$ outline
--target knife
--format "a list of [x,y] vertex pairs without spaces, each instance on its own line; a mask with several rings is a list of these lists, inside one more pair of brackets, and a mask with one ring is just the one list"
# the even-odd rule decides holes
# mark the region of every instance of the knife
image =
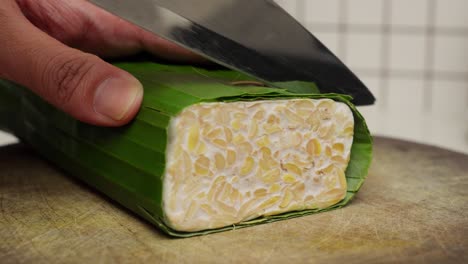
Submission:
[[287,81],[307,81],[316,83],[322,93],[330,92],[351,95],[355,105],[368,105],[374,103],[375,98],[365,85],[359,80],[357,76],[317,39],[277,4],[271,0],[89,0],[94,4],[117,16],[224,66],[244,73],[270,84]]

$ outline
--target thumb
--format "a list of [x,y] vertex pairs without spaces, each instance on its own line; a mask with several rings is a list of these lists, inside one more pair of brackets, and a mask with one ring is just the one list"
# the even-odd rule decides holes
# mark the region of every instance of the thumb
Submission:
[[0,25],[2,25],[2,33],[0,37],[0,42],[4,48],[0,50],[0,76],[9,79],[25,86],[52,104],[79,120],[92,124],[106,126],[118,126],[129,122],[137,112],[142,100],[143,88],[139,81],[128,73],[103,61],[97,57],[66,46],[33,26],[22,14],[14,2],[7,1],[7,5],[1,8],[4,14],[0,16]]

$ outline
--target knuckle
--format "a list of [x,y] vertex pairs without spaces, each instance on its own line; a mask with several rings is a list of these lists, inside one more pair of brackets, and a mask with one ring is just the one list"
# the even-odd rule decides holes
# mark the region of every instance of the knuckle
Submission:
[[62,56],[58,55],[50,60],[47,64],[43,73],[43,82],[46,93],[58,106],[63,106],[69,103],[86,84],[86,77],[93,67],[93,59],[88,56]]
[[89,19],[81,9],[74,6],[73,1],[53,0],[44,1],[30,0],[16,0],[17,3],[24,15],[33,25],[50,35],[64,43],[70,45],[75,42],[79,43],[83,41],[82,37],[85,33],[86,29],[86,23]]

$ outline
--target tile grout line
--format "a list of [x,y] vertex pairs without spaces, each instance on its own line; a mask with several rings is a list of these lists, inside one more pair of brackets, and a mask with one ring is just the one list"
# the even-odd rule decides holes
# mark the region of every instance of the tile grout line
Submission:
[[425,74],[424,75],[423,85],[425,90],[423,96],[423,113],[431,113],[433,104],[433,85],[435,72],[434,67],[435,48],[436,16],[436,0],[428,0],[427,11],[427,23],[425,37],[426,41],[425,45],[424,70]]
[[381,98],[380,111],[386,111],[388,107],[389,83],[389,70],[391,55],[391,17],[392,13],[391,6],[391,0],[384,0],[382,3],[382,22],[381,29],[382,37],[380,51],[380,69],[379,73],[380,79],[380,86],[379,93]]
[[306,4],[305,0],[296,0],[295,3],[296,3],[295,10],[296,19],[305,27],[306,23]]
[[337,49],[338,57],[343,61],[347,61],[347,35],[348,30],[347,26],[348,14],[348,9],[347,0],[341,0],[340,2],[339,0],[338,11],[338,23],[337,25],[338,29],[338,33],[337,40],[338,38]]

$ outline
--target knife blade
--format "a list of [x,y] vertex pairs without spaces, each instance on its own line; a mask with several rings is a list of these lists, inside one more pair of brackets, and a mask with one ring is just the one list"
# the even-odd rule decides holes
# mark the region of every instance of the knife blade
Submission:
[[317,84],[321,92],[330,92],[352,95],[355,105],[365,105],[374,104],[375,98],[369,90],[349,68],[345,65],[314,36],[309,32],[297,21],[272,0],[133,0],[89,0],[94,4],[117,16],[194,52],[226,67],[242,72],[271,84],[275,82],[294,81],[309,81]]

